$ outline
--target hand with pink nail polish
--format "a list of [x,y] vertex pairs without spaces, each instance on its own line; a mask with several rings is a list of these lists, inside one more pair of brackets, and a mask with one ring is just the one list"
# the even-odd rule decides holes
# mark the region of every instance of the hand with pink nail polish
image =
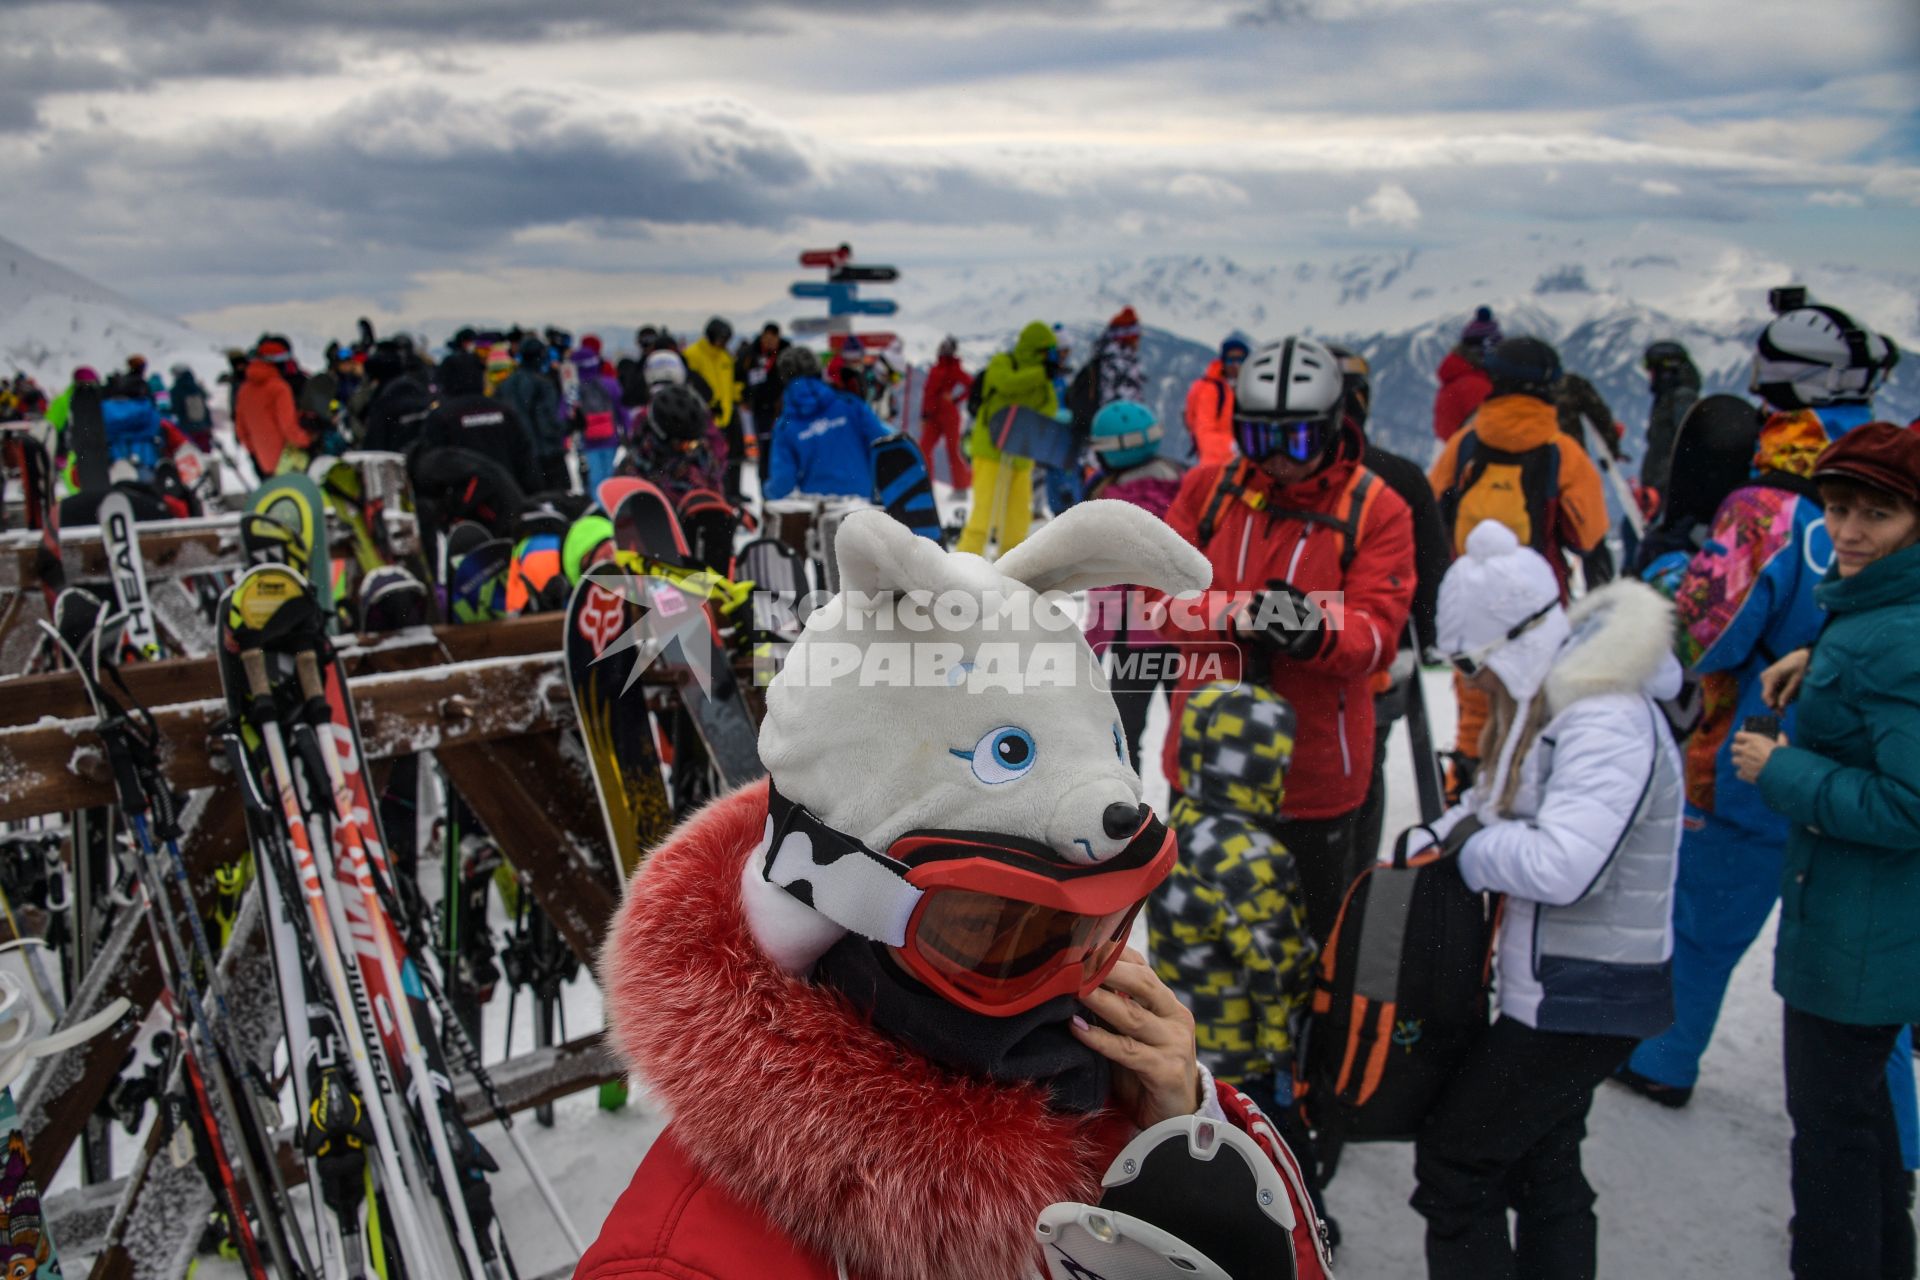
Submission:
[[1116,1107],[1126,1113],[1143,1129],[1167,1119],[1193,1114],[1201,1106],[1193,1015],[1152,971],[1143,955],[1129,948],[1099,988],[1082,997],[1087,1007],[1112,1029],[1098,1028],[1076,1015],[1070,1026],[1076,1038],[1114,1064],[1113,1099]]

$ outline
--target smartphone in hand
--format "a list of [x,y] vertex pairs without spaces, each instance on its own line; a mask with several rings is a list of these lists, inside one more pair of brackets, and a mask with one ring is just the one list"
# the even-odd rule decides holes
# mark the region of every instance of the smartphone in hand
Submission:
[[1742,732],[1759,734],[1770,740],[1777,739],[1782,731],[1779,716],[1768,714],[1747,716],[1740,727]]

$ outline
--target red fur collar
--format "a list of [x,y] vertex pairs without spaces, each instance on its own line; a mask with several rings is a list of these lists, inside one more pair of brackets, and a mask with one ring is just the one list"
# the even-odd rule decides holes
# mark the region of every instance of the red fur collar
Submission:
[[1096,1201],[1101,1173],[1131,1133],[1115,1116],[1069,1117],[1049,1111],[1042,1090],[955,1076],[876,1031],[840,995],[780,971],[754,944],[740,901],[740,869],[765,830],[766,786],[762,781],[724,797],[695,816],[647,860],[628,892],[600,963],[610,1026],[631,1064],[670,1109],[674,1134],[697,1166],[800,1243],[844,1262],[852,1274],[892,1280],[1017,1280],[1034,1264],[1033,1224],[1039,1210],[1056,1200]]

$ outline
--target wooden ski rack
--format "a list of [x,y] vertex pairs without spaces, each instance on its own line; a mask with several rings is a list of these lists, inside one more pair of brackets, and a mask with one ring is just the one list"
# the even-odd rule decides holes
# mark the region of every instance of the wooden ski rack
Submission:
[[[551,613],[469,625],[424,627],[384,635],[337,638],[377,789],[393,758],[430,750],[572,950],[591,969],[620,898],[600,808],[584,755],[571,735],[575,721],[561,655],[563,614]],[[183,818],[182,848],[197,896],[211,900],[213,872],[246,849],[241,803],[216,735],[226,711],[214,658],[173,659],[121,667],[128,691],[153,714],[162,736],[162,769],[177,792],[194,793]],[[114,803],[114,791],[83,687],[72,672],[0,679],[0,821],[16,821]],[[56,1170],[119,1071],[140,1020],[130,1016],[120,1026],[40,1068],[59,1084],[37,1105],[34,1090],[21,1100],[35,1168]],[[118,959],[93,1000],[125,995],[140,1014],[159,996],[160,982],[138,913],[124,913],[99,951]],[[170,542],[141,529],[149,575],[196,572],[226,552],[232,521],[216,518],[184,525]],[[514,1111],[598,1083],[613,1074],[603,1055],[584,1048],[558,1056],[538,1087],[511,1093]],[[32,557],[15,546],[21,535],[0,535],[0,581]],[[78,568],[98,553],[98,538],[80,530],[62,548]],[[736,672],[759,714],[750,665]],[[672,676],[650,670],[642,683],[666,685]]]

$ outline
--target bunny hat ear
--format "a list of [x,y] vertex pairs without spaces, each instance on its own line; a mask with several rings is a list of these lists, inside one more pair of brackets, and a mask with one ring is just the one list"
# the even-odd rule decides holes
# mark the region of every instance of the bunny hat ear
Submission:
[[969,585],[962,569],[937,543],[916,533],[881,510],[862,510],[851,513],[840,526],[834,545],[842,591],[874,594],[886,592],[935,591]]
[[1137,506],[1115,500],[1094,500],[1075,505],[993,563],[996,570],[1038,592],[1073,592],[1096,587],[1127,584],[1148,586],[1174,595],[1203,590],[1211,583],[1212,570],[1208,559],[1163,521]]

